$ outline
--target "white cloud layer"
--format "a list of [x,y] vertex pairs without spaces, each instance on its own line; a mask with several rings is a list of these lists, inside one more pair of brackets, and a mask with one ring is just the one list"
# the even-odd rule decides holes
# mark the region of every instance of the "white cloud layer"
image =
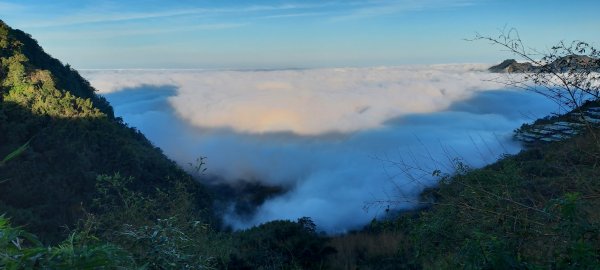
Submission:
[[487,77],[481,72],[464,72],[480,66],[465,66],[370,68],[293,70],[255,72],[241,71],[187,71],[169,72],[167,77],[163,71],[137,71],[138,76],[132,77],[130,72],[104,72],[91,77],[92,83],[104,93],[145,84],[153,85],[168,84],[178,86],[178,95],[171,97],[170,101],[179,116],[198,127],[215,128],[231,128],[239,132],[258,133],[288,131],[304,135],[315,135],[330,132],[350,132],[380,127],[385,120],[407,114],[432,112],[445,108],[454,101],[466,98],[475,91],[499,86],[481,81]]
[[[84,75],[113,105],[117,114],[132,126],[137,127],[169,156],[184,165],[200,156],[208,156],[208,173],[222,177],[224,181],[233,185],[239,181],[259,181],[264,184],[284,186],[289,192],[266,201],[251,218],[242,218],[232,213],[224,217],[225,221],[236,228],[243,228],[275,219],[294,219],[304,216],[311,216],[322,230],[339,232],[360,227],[370,221],[377,213],[362,210],[367,201],[394,199],[400,202],[391,206],[396,209],[413,207],[419,191],[435,183],[430,174],[435,169],[451,172],[450,159],[460,157],[473,167],[492,162],[503,153],[516,153],[521,147],[511,140],[512,131],[523,123],[545,115],[556,107],[544,99],[530,93],[506,90],[486,80],[495,76],[483,71],[481,65],[444,65],[439,66],[258,71],[129,70],[125,71],[84,71]],[[412,169],[411,174],[420,180],[411,179],[402,170],[406,168],[394,162],[402,161],[425,168],[426,174]]]

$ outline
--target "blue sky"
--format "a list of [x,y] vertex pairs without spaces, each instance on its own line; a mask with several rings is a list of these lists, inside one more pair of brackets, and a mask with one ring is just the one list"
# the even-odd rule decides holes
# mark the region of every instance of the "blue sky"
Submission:
[[473,37],[476,32],[488,35],[497,35],[499,30],[505,26],[517,28],[527,45],[543,50],[562,40],[584,40],[600,46],[600,16],[596,15],[600,7],[600,1],[506,0],[323,0],[237,1],[233,0],[203,1],[198,0],[166,1],[92,1],[88,0],[64,1],[0,0],[0,18],[13,27],[21,29],[33,35],[50,54],[78,68],[299,68],[478,62],[496,63],[510,55],[484,42],[468,42],[463,39]]

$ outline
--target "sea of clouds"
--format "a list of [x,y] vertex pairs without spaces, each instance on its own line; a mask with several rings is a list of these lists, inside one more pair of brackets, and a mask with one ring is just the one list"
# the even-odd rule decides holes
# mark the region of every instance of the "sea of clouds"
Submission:
[[241,216],[232,211],[227,212],[222,219],[237,230],[276,219],[295,219],[306,216],[311,217],[322,230],[335,233],[358,228],[383,213],[382,209],[402,210],[417,206],[419,192],[437,182],[432,171],[453,172],[453,164],[458,158],[470,166],[477,167],[493,162],[503,154],[515,154],[522,147],[512,139],[512,131],[523,123],[532,121],[556,110],[557,106],[537,94],[509,89],[491,81],[499,75],[486,72],[484,65],[435,65],[371,68],[336,68],[332,69],[228,71],[210,70],[87,70],[82,73],[113,105],[116,115],[141,131],[170,157],[186,168],[200,156],[207,156],[206,175],[218,176],[219,182],[233,186],[242,182],[256,181],[263,185],[281,187],[287,192],[268,199],[250,216]]

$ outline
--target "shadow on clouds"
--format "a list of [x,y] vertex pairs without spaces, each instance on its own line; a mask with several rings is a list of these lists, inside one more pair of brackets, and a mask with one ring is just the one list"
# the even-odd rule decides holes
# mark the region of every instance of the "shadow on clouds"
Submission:
[[344,232],[364,225],[384,211],[364,211],[367,202],[390,200],[396,202],[389,207],[398,210],[414,208],[419,194],[424,188],[435,185],[436,179],[430,174],[435,170],[452,173],[452,159],[460,158],[469,165],[479,167],[494,161],[503,154],[515,154],[521,146],[512,140],[512,131],[523,123],[545,115],[556,109],[555,105],[532,93],[508,90],[479,91],[465,99],[453,101],[447,108],[436,112],[407,114],[400,117],[391,117],[378,127],[346,132],[333,132],[316,135],[301,135],[291,132],[267,132],[257,133],[236,131],[228,128],[195,127],[179,115],[172,99],[180,94],[176,85],[141,85],[103,95],[112,103],[116,114],[145,134],[151,141],[184,168],[189,169],[189,164],[201,156],[207,156],[207,172],[202,181],[212,185],[221,195],[221,207],[224,221],[234,228],[239,229],[276,219],[295,219],[305,216],[311,216],[320,228],[330,233]]

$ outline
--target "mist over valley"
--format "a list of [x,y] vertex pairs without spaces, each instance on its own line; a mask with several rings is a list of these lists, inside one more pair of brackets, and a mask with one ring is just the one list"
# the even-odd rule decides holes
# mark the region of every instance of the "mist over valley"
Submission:
[[600,55],[599,1],[407,0],[270,0],[170,1],[92,0],[70,1],[0,0],[0,269],[334,269],[600,269]]
[[258,188],[245,191],[265,194],[247,194],[251,199],[240,202],[240,198],[225,198],[220,207],[225,223],[235,229],[242,229],[278,219],[296,220],[301,217],[312,217],[319,229],[332,233],[340,233],[359,228],[375,218],[383,218],[386,209],[405,210],[417,207],[420,194],[424,188],[434,186],[439,178],[431,174],[436,170],[452,174],[458,159],[471,167],[479,167],[493,162],[503,154],[516,154],[522,147],[513,139],[513,130],[528,122],[556,111],[557,105],[533,93],[510,89],[490,81],[496,75],[486,72],[487,65],[464,65],[447,65],[256,71],[162,70],[87,70],[82,73],[114,107],[116,115],[123,118],[127,124],[138,129],[171,158],[190,171],[197,158],[206,157],[206,170],[200,179],[209,185],[224,185],[238,191],[253,185]]

